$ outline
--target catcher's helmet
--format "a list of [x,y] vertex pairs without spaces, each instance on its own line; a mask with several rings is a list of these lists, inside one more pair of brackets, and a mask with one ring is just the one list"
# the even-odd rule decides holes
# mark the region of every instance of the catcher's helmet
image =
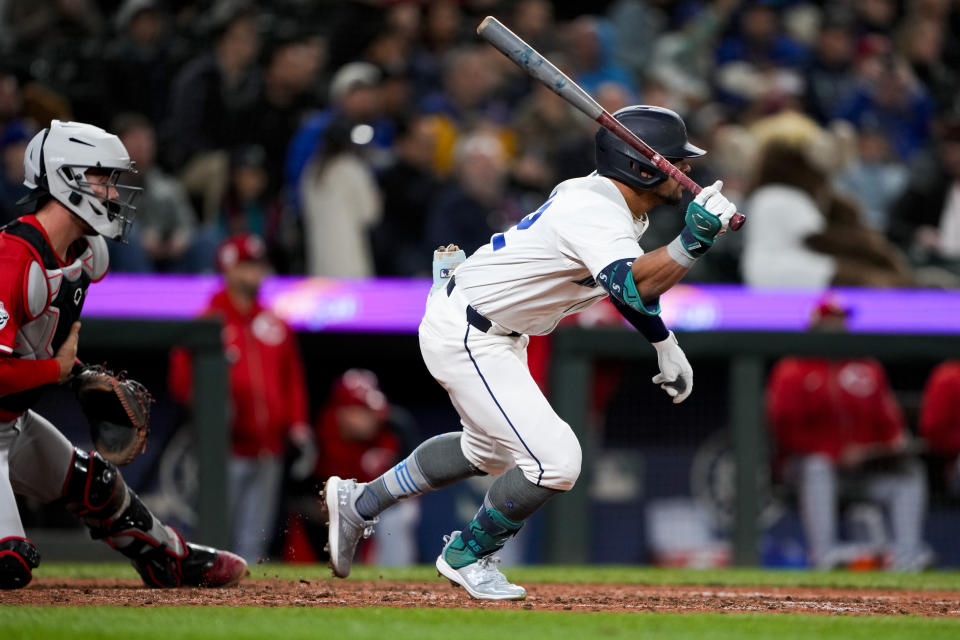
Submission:
[[[640,105],[623,108],[612,115],[619,121],[665,158],[673,160],[681,158],[699,157],[707,152],[689,143],[685,124],[678,114],[671,110],[655,106]],[[600,128],[595,136],[597,174],[612,178],[638,189],[650,189],[667,180],[667,175],[641,154],[605,128]],[[642,176],[641,172],[652,174],[649,178]]]
[[[137,171],[127,151],[117,136],[89,124],[52,120],[50,126],[36,134],[29,144],[24,155],[25,185],[32,190],[26,201],[50,196],[85,221],[98,233],[110,239],[126,241],[136,211],[135,202],[142,188],[120,183],[121,179]],[[93,172],[100,172],[107,176],[105,197],[97,194],[87,175]]]

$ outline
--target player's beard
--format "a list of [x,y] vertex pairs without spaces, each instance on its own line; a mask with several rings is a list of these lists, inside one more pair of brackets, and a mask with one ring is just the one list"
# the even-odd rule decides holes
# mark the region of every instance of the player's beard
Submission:
[[677,206],[681,204],[683,195],[682,189],[678,185],[674,184],[674,187],[668,192],[662,189],[666,182],[660,185],[661,188],[656,192],[662,203],[673,206]]

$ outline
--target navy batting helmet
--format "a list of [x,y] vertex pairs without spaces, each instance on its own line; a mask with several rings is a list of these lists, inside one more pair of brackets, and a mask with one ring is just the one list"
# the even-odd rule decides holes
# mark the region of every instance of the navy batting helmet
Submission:
[[[672,160],[702,156],[707,152],[689,143],[685,124],[678,114],[671,110],[655,106],[640,105],[623,108],[612,115],[619,121],[665,158]],[[668,176],[640,153],[605,128],[600,128],[595,136],[597,173],[603,176],[612,178],[638,189],[650,189],[665,181]],[[652,174],[650,178],[642,176],[642,172]]]

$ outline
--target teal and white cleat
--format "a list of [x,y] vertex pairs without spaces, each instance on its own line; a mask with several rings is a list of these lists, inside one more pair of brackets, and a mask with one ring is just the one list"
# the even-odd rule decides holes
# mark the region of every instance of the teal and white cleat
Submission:
[[436,562],[436,567],[440,575],[447,578],[456,585],[462,586],[473,598],[485,600],[521,600],[526,598],[526,591],[524,587],[510,583],[504,575],[498,570],[499,558],[491,555],[480,559],[476,562],[458,569],[451,566],[445,558],[448,547],[459,535],[460,531],[455,531],[448,536],[444,536],[444,547]]
[[355,479],[344,480],[336,476],[331,476],[324,485],[321,497],[325,504],[328,512],[328,545],[326,549],[329,553],[330,559],[329,564],[336,577],[346,578],[350,573],[357,546],[360,540],[371,536],[378,519],[366,520],[358,513],[355,507],[356,500],[363,492],[365,485],[357,483]]

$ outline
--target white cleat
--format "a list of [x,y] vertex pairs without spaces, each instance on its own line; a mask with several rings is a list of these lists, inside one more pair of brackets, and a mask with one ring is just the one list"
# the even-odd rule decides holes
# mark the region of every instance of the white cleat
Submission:
[[328,513],[328,548],[331,568],[336,577],[346,578],[350,573],[357,546],[360,540],[372,536],[373,526],[379,519],[365,520],[356,510],[355,503],[366,485],[357,483],[355,479],[345,480],[333,475],[325,483],[321,496],[325,503]]
[[444,536],[444,547],[436,561],[436,567],[439,573],[456,585],[462,586],[473,598],[485,600],[521,600],[526,598],[526,591],[524,587],[510,583],[497,567],[500,561],[499,557],[493,556],[487,556],[470,565],[457,569],[453,568],[445,559],[445,553],[450,544],[460,532],[455,531],[448,536]]

